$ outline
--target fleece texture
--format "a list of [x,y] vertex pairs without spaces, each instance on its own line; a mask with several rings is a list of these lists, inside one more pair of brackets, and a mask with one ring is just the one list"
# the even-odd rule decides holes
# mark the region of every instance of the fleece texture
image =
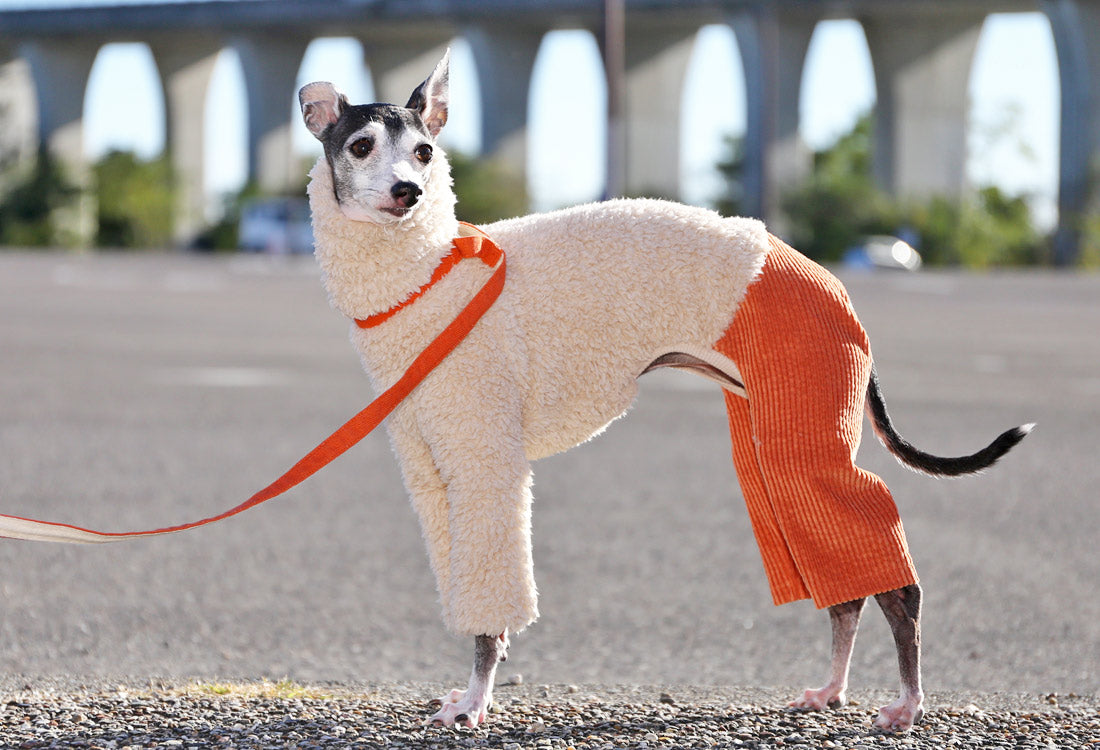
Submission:
[[766,264],[716,348],[737,363],[749,398],[726,394],[735,465],[776,605],[810,596],[818,607],[828,607],[918,582],[895,503],[882,479],[854,465],[861,436],[865,398],[872,362],[868,339],[839,281],[825,270],[772,236]]
[[[397,409],[386,425],[428,548],[446,625],[457,634],[476,635],[521,631],[537,617],[537,594],[533,576],[530,539],[531,461],[587,441],[627,410],[637,393],[636,377],[657,357],[669,351],[710,350],[728,328],[748,287],[763,267],[769,246],[766,228],[756,220],[723,218],[711,211],[656,200],[619,200],[501,222],[483,227],[508,257],[508,274],[503,293],[469,336]],[[404,301],[427,283],[458,231],[445,156],[438,148],[420,206],[408,219],[385,226],[347,220],[334,198],[331,170],[324,158],[312,169],[309,189],[318,259],[332,304],[351,319],[369,317]],[[351,336],[376,391],[386,389],[489,277],[484,263],[462,263],[412,304],[375,329],[352,327]]]
[[[736,467],[776,604],[809,597],[822,607],[904,586],[917,581],[896,508],[882,480],[854,465],[871,362],[867,337],[837,279],[769,234],[760,222],[663,201],[616,200],[490,224],[483,228],[507,256],[508,273],[502,294],[469,335],[394,412],[386,426],[423,533],[447,628],[462,635],[493,635],[525,629],[538,615],[531,551],[531,462],[588,440],[625,412],[637,394],[637,376],[663,353],[686,352],[745,385],[726,393]],[[351,221],[342,214],[333,194],[331,169],[323,158],[312,170],[309,191],[318,259],[332,304],[350,319],[368,318],[407,301],[430,280],[459,232],[446,156],[438,149],[419,208],[407,219],[388,225]],[[387,389],[487,280],[491,270],[481,262],[460,263],[416,300],[373,328],[351,327],[351,338],[376,391]]]

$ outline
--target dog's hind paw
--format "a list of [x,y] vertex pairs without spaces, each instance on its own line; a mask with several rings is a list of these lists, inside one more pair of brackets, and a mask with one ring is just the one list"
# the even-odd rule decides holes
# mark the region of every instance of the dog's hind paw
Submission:
[[896,733],[906,732],[911,729],[914,724],[920,722],[924,713],[922,701],[917,699],[900,698],[894,702],[886,706],[881,707],[877,718],[874,723],[875,727],[885,732]]
[[830,685],[819,689],[806,689],[801,697],[788,703],[788,707],[796,710],[809,711],[822,711],[828,708],[840,708],[846,704],[845,689]]
[[456,689],[436,700],[432,701],[432,705],[438,705],[440,709],[427,720],[428,724],[436,726],[448,727],[456,725],[475,728],[480,724],[485,722],[491,700],[490,695],[477,695],[468,690],[464,691]]

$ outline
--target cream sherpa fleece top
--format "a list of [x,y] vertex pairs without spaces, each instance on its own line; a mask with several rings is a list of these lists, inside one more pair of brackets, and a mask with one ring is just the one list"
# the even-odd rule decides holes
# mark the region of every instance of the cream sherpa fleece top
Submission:
[[[711,211],[655,200],[616,200],[495,223],[482,227],[507,255],[508,275],[502,295],[461,345],[399,407],[386,425],[414,507],[419,515],[447,626],[458,634],[479,635],[521,630],[538,616],[530,542],[531,461],[587,441],[627,410],[637,393],[636,377],[657,356],[671,350],[708,351],[729,326],[750,282],[762,270],[769,237],[758,220],[723,218]],[[309,188],[317,255],[332,304],[350,318],[365,318],[401,302],[428,280],[458,230],[445,155],[439,149],[420,206],[408,220],[386,226],[348,220],[334,199],[330,168],[322,157],[313,169]],[[351,337],[376,390],[387,388],[487,280],[490,270],[482,263],[462,263],[415,303],[374,329],[352,328]]]

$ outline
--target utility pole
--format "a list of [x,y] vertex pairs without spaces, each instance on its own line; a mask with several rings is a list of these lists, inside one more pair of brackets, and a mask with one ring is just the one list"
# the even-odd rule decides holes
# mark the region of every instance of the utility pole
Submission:
[[626,189],[626,132],[624,112],[625,78],[625,0],[604,0],[604,17],[602,47],[604,68],[607,81],[607,175],[604,199],[623,196]]

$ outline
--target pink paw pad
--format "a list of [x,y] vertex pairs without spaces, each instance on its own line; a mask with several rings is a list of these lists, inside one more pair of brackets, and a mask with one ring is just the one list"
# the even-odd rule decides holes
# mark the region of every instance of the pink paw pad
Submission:
[[457,725],[475,728],[486,720],[490,701],[488,696],[471,695],[466,691],[456,689],[441,698],[432,701],[432,705],[439,705],[439,710],[428,719],[427,723],[437,726],[448,727]]
[[899,698],[897,701],[881,708],[878,716],[874,723],[875,727],[886,732],[897,733],[905,732],[911,729],[913,725],[922,719],[924,713],[921,701],[917,700],[907,700]]
[[828,708],[839,708],[846,704],[845,689],[827,686],[819,689],[806,689],[801,697],[790,702],[788,706],[797,710],[822,711]]

